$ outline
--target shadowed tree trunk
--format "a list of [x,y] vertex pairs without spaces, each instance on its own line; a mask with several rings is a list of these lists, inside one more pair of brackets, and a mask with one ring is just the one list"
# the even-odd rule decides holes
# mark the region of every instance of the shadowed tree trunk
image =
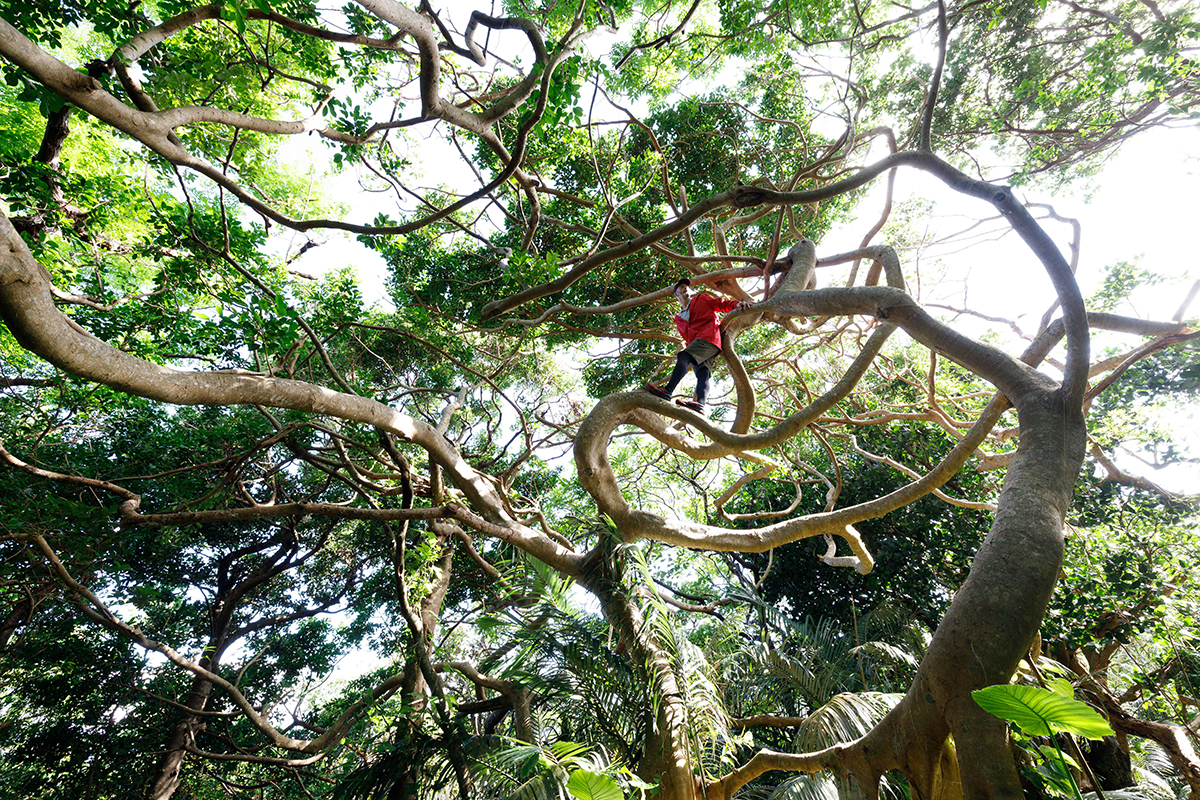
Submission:
[[[217,593],[212,601],[210,631],[197,665],[208,673],[219,673],[223,656],[230,646],[253,631],[309,617],[327,609],[336,602],[337,596],[311,607],[297,609],[291,613],[249,621],[240,626],[236,625],[237,615],[246,596],[278,576],[301,565],[320,549],[325,537],[320,537],[318,545],[304,552],[293,530],[285,528],[266,541],[246,546],[223,556],[217,565]],[[163,756],[147,793],[148,800],[169,800],[180,787],[185,762],[190,749],[196,748],[196,738],[206,727],[204,714],[206,709],[215,684],[203,674],[195,674],[182,704],[188,709],[182,712],[166,743]],[[240,561],[248,556],[255,556],[273,546],[274,550],[266,554],[257,566],[247,570]],[[352,567],[347,574],[346,592],[353,581],[357,570]]]
[[[44,134],[38,150],[33,157],[34,161],[44,164],[50,168],[46,171],[45,178],[48,185],[48,198],[51,206],[58,212],[66,211],[61,179],[59,172],[61,151],[70,131],[71,105],[64,105],[57,110],[50,112],[46,122]],[[46,227],[49,208],[39,208],[33,214],[23,217],[14,217],[11,222],[17,230],[27,234],[39,233]]]
[[[448,544],[451,532],[450,526],[440,526],[435,536],[436,546],[443,550],[437,565],[437,575],[429,592],[422,600],[417,611],[421,630],[411,632],[416,640],[415,646],[424,648],[430,654],[446,593],[449,587],[452,571],[453,550]],[[402,700],[410,709],[409,713],[397,723],[397,729],[394,737],[397,743],[405,741],[422,727],[422,719],[427,712],[429,688],[416,655],[406,659],[400,691]],[[388,792],[388,800],[408,800],[416,795],[419,785],[419,771],[422,765],[416,762],[404,764]]]
[[[203,718],[200,714],[189,713],[184,711],[173,728],[164,748],[165,752],[147,796],[149,800],[169,800],[179,788],[188,746],[194,744],[196,735],[205,728]],[[192,682],[183,704],[193,711],[203,711],[207,705],[212,686],[211,682],[197,675]],[[205,655],[197,662],[206,669],[215,671],[219,666],[218,661]]]

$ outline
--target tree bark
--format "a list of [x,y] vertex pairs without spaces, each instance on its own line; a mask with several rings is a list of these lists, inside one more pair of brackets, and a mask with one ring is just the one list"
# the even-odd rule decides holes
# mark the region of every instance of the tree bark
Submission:
[[[419,716],[423,711],[426,704],[425,697],[426,685],[415,655],[406,660],[400,692],[402,700],[407,701],[413,712],[398,722],[393,740],[397,745],[403,745],[420,727]],[[413,761],[403,765],[387,794],[387,800],[409,800],[416,796],[419,763]]]
[[170,403],[189,405],[222,405],[255,404],[334,416],[385,430],[424,449],[482,517],[471,525],[511,544],[572,578],[577,574],[581,557],[562,542],[513,520],[495,487],[467,463],[460,452],[432,425],[370,398],[333,391],[307,382],[236,372],[185,372],[166,368],[130,355],[93,336],[62,314],[53,303],[49,271],[36,261],[7,218],[0,211],[0,316],[21,345],[66,372],[130,394]]
[[1080,743],[1084,746],[1084,755],[1089,767],[1104,791],[1124,789],[1135,785],[1130,756],[1122,747],[1115,736],[1108,736],[1101,740],[1095,741],[1086,740]]
[[973,700],[970,691],[1009,680],[1036,634],[1061,567],[1063,550],[1062,526],[1084,452],[1085,432],[1081,408],[1064,408],[1059,391],[1017,400],[1021,429],[1020,447],[1006,478],[994,524],[976,556],[970,573],[938,628],[909,693],[883,724],[864,739],[865,746],[883,749],[896,741],[888,737],[898,734],[907,739],[896,753],[913,782],[913,797],[931,798],[939,795],[937,765],[947,736],[955,740],[964,798],[1023,798],[1018,775],[1010,752],[1005,722],[983,711]]
[[0,623],[0,655],[4,652],[15,631],[27,622],[33,610],[33,602],[28,596],[14,604],[2,623]]
[[[147,795],[148,800],[169,800],[177,790],[181,782],[183,763],[187,754],[187,746],[193,742],[196,734],[205,727],[203,716],[184,711],[173,729],[165,747],[165,754],[160,762],[154,779]],[[200,676],[194,676],[184,706],[195,711],[204,711],[212,688],[211,682]],[[200,665],[207,669],[213,669],[217,665],[206,657],[200,660]]]
[[619,566],[608,542],[602,541],[589,555],[581,584],[600,600],[603,614],[618,634],[620,643],[639,670],[645,672],[657,709],[653,720],[648,722],[644,751],[634,771],[645,781],[659,784],[659,800],[696,800],[698,785],[689,755],[686,733],[688,714],[669,654],[654,637],[653,626],[647,625],[641,611],[630,597],[628,587],[622,585]]
[[[429,593],[422,601],[417,612],[422,631],[414,631],[414,647],[430,647],[438,624],[442,605],[448,589],[452,572],[453,549],[447,545],[452,535],[451,523],[439,523],[433,526],[437,546],[444,548],[438,563],[438,575]],[[428,705],[427,693],[429,689],[416,654],[406,659],[403,682],[401,688],[401,699],[411,707],[410,714],[398,722],[394,738],[399,744],[410,737],[421,728],[421,719]],[[388,800],[406,800],[416,796],[418,787],[420,763],[413,762],[403,766],[388,792]]]
[[[62,148],[70,131],[71,106],[66,105],[49,114],[42,140],[33,160],[44,164],[50,168],[45,175],[48,186],[50,205],[61,211],[65,210],[64,196],[59,168],[59,160]],[[13,218],[12,222],[15,228],[25,233],[34,234],[42,232],[47,223],[48,208],[40,208],[27,217]]]
[[[282,531],[272,538],[258,544],[251,544],[226,554],[218,562],[217,593],[212,603],[209,635],[197,665],[209,672],[217,672],[221,657],[229,645],[247,632],[248,628],[233,629],[234,614],[247,593],[297,564],[292,558],[299,546],[293,531]],[[213,685],[212,681],[198,673],[193,678],[184,704],[189,711],[184,711],[173,729],[148,795],[148,800],[169,800],[180,786],[184,759],[197,734],[205,728],[204,716],[198,713],[205,710]],[[244,556],[259,553],[273,547],[263,563],[240,579],[232,577],[237,562]]]
[[1166,722],[1144,720],[1127,713],[1117,701],[1105,692],[1100,695],[1111,725],[1119,735],[1132,735],[1152,740],[1161,746],[1189,786],[1189,800],[1200,800],[1200,759],[1192,743],[1190,732],[1182,726]]

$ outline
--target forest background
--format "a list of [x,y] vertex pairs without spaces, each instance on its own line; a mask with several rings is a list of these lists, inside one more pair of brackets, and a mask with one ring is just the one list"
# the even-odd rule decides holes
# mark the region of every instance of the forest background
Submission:
[[[1145,257],[1107,257],[1114,230],[1087,230],[1063,212],[1064,199],[1089,192],[1124,147],[1197,139],[1196,3],[977,0],[916,6],[835,2],[551,3],[443,11],[380,0],[327,8],[303,2],[7,2],[0,3],[0,237],[0,797],[27,798],[857,797],[1200,796],[1195,407],[1197,364],[1194,256],[1156,251],[1166,232],[1144,224]],[[669,369],[676,346],[670,286],[678,278],[752,306],[728,316],[714,408],[707,418],[636,389]],[[1111,735],[1025,734],[979,707],[972,692],[1011,681],[1097,710]],[[1150,193],[1194,217],[1195,171],[1150,159],[1123,201],[1142,210]],[[329,244],[343,234],[371,253],[383,279],[363,281],[355,250]]]

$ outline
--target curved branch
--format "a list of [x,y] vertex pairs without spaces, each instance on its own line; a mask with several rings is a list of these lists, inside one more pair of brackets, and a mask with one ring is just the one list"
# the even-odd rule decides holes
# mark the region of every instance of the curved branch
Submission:
[[319,753],[338,741],[362,712],[370,705],[389,696],[400,686],[403,675],[392,676],[378,685],[362,699],[353,703],[344,710],[336,722],[316,738],[311,740],[298,740],[279,732],[260,709],[255,707],[230,681],[186,658],[168,646],[147,637],[140,630],[118,620],[100,599],[72,576],[42,536],[35,534],[30,536],[59,578],[84,601],[78,605],[85,616],[106,627],[117,631],[143,648],[160,653],[174,664],[210,682],[224,691],[252,725],[266,736],[275,746],[303,753]]
[[838,196],[868,183],[886,171],[899,166],[912,166],[933,174],[953,190],[989,202],[1004,216],[1045,268],[1063,305],[1068,342],[1063,387],[1065,401],[1073,406],[1082,402],[1087,380],[1089,337],[1083,299],[1068,263],[1054,243],[1024,206],[1018,202],[1009,188],[973,179],[930,152],[903,151],[888,155],[847,178],[815,189],[800,191],[778,191],[757,186],[738,186],[705,199],[671,221],[634,239],[600,252],[584,260],[559,278],[485,305],[481,313],[484,319],[496,316],[528,302],[565,289],[600,265],[637,251],[666,237],[685,230],[707,213],[729,206],[744,208],[762,204],[791,205],[811,203]]
[[[920,474],[915,470],[902,464],[887,456],[880,455],[864,450],[858,443],[856,437],[851,436],[850,440],[853,451],[868,460],[888,466],[915,480],[920,478]],[[947,495],[939,489],[934,489],[932,494],[950,505],[975,510],[982,510],[995,512],[997,507],[993,504],[980,502],[963,500]]]
[[[569,313],[575,315],[605,315],[672,298],[672,287],[665,287],[653,292],[636,296],[605,306],[576,306],[565,303],[558,303],[545,310],[541,315],[532,319],[506,319],[503,324],[513,324],[530,327],[540,325],[559,313]],[[690,277],[693,287],[720,283],[728,280],[761,274],[761,268],[754,266],[719,270]]]
[[[976,449],[1008,404],[1003,396],[993,399],[983,415],[943,461],[921,479],[882,498],[845,509],[809,515],[752,530],[734,530],[665,518],[629,507],[624,498],[607,457],[607,442],[618,425],[633,424],[693,458],[712,459],[747,450],[759,450],[789,439],[848,394],[874,358],[895,324],[905,328],[914,338],[993,381],[1018,406],[1055,389],[1054,383],[1031,367],[995,349],[967,339],[929,317],[903,291],[890,287],[854,287],[780,293],[768,301],[726,316],[728,327],[737,330],[740,318],[757,318],[765,312],[786,316],[821,314],[865,314],[890,321],[875,331],[840,381],[820,398],[774,427],[754,434],[723,431],[701,417],[640,392],[605,396],[582,423],[576,436],[575,456],[580,481],[603,512],[612,518],[627,541],[645,538],[698,549],[761,552],[785,543],[823,534],[840,535],[858,552],[862,544],[850,525],[888,512],[944,484]],[[712,439],[710,446],[691,444],[666,427],[663,416],[686,421]],[[893,253],[888,265],[889,281],[900,280]]]
[[763,749],[759,751],[744,765],[734,770],[719,780],[707,784],[707,796],[713,800],[730,800],[738,790],[754,779],[770,771],[779,770],[812,774],[826,770],[841,770],[849,749],[846,745],[838,745],[818,752],[801,754],[785,753]]
[[946,16],[945,0],[938,0],[938,51],[937,60],[925,106],[920,135],[919,150],[931,152],[931,130],[946,57],[948,34]]
[[661,47],[671,43],[675,36],[682,31],[695,13],[701,3],[701,0],[694,1],[680,22],[670,33],[662,35],[652,41],[632,46],[615,65],[615,69],[621,69],[628,60],[638,51]]
[[686,229],[708,213],[731,204],[748,191],[754,191],[748,187],[736,187],[699,202],[673,220],[647,233],[602,251],[586,259],[555,280],[535,286],[513,295],[486,304],[481,311],[482,319],[487,320],[533,300],[561,291],[570,286],[597,267],[621,257],[635,253],[652,244]]
[[252,404],[328,415],[383,429],[426,450],[482,516],[477,522],[464,519],[470,525],[486,524],[488,534],[506,536],[511,543],[569,575],[577,573],[579,557],[549,537],[512,519],[492,484],[468,464],[454,446],[431,425],[372,399],[338,392],[306,382],[267,377],[239,371],[219,372],[181,372],[148,362],[110,346],[70,321],[52,304],[50,274],[36,262],[5,216],[0,212],[0,315],[20,344],[66,372],[134,395],[180,405],[229,405]]
[[[888,287],[836,287],[808,291],[777,294],[770,300],[751,307],[751,313],[763,310],[786,316],[841,315],[864,314],[895,322],[916,340],[965,367],[992,383],[1015,402],[1033,388],[1049,388],[1049,379],[998,349],[972,340],[935,320],[922,309],[904,292]],[[730,317],[747,312],[731,312]]]
[[[1025,206],[1017,200],[1010,188],[971,178],[942,159],[930,153],[918,151],[903,151],[885,157],[843,181],[814,190],[798,192],[779,192],[758,188],[752,199],[760,203],[789,204],[811,202],[815,192],[842,192],[862,185],[889,168],[902,165],[915,167],[933,175],[955,191],[986,201],[996,208],[1030,249],[1046,271],[1062,303],[1067,342],[1067,352],[1062,389],[1064,400],[1071,408],[1081,404],[1086,389],[1090,344],[1086,312],[1082,296],[1069,264],[1056,245]],[[742,199],[752,198],[747,192]]]
[[[373,235],[406,234],[445,218],[488,194],[518,173],[529,134],[544,112],[550,83],[555,67],[571,53],[565,46],[553,57],[538,61],[545,67],[539,75],[531,72],[517,88],[517,96],[503,99],[486,114],[475,114],[444,100],[438,93],[441,58],[429,19],[392,0],[361,0],[361,5],[414,38],[420,52],[422,119],[443,119],[460,128],[495,141],[492,123],[512,110],[537,89],[537,101],[517,131],[510,158],[502,159],[503,167],[486,185],[448,206],[403,225],[378,226],[323,219],[302,220],[288,217],[244,188],[223,171],[186,151],[173,129],[190,122],[213,122],[270,133],[291,134],[318,131],[327,138],[354,143],[363,139],[330,129],[316,116],[293,122],[264,119],[229,111],[199,107],[187,107],[159,111],[125,69],[120,78],[138,107],[132,109],[104,90],[99,82],[74,70],[42,50],[9,23],[0,18],[0,54],[64,99],[126,134],[171,163],[202,174],[263,217],[298,231],[328,228]],[[131,41],[127,54],[114,57],[120,62],[129,54],[139,54],[192,24],[219,16],[220,6],[205,6],[179,16]],[[500,27],[519,27],[532,36],[537,31],[522,23],[495,19]],[[535,49],[541,58],[546,52],[536,35]]]

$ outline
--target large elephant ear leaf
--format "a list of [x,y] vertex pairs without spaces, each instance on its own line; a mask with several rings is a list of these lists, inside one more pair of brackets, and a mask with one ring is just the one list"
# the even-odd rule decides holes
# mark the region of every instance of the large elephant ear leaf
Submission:
[[623,794],[617,783],[609,776],[584,769],[580,769],[573,772],[567,782],[567,788],[571,795],[578,800],[623,800]]
[[1114,734],[1108,722],[1087,704],[1053,691],[1037,687],[1017,685],[996,685],[973,691],[972,696],[980,707],[992,714],[1015,724],[1023,733],[1033,736],[1047,736],[1056,731],[1062,731],[1092,739],[1098,739]]

